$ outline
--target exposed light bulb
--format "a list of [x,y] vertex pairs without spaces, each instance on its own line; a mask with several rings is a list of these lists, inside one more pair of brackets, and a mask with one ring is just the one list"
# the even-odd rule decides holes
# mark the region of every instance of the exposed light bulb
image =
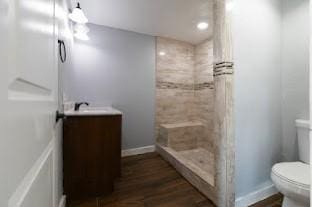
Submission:
[[77,3],[77,7],[73,10],[73,12],[69,14],[69,18],[73,21],[77,23],[84,24],[88,22],[88,20],[81,8],[80,5],[80,3]]
[[209,25],[207,22],[201,22],[197,24],[197,28],[200,30],[204,30],[208,29]]
[[76,33],[82,33],[87,34],[90,30],[87,26],[86,24],[81,24],[77,23],[76,25],[75,23],[74,30]]

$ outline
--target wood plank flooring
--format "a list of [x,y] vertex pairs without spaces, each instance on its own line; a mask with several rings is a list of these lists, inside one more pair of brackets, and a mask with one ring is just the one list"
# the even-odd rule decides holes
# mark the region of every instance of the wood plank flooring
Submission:
[[269,198],[258,203],[251,206],[249,207],[282,207],[282,202],[283,198],[281,194],[277,194]]
[[[142,155],[123,158],[122,163],[122,176],[115,186],[115,190],[113,194],[109,196],[91,199],[89,200],[69,203],[66,207],[215,207],[215,205],[198,191],[190,184],[172,167],[156,153],[151,153]],[[281,207],[277,205],[273,205],[276,201],[274,199],[252,207]]]

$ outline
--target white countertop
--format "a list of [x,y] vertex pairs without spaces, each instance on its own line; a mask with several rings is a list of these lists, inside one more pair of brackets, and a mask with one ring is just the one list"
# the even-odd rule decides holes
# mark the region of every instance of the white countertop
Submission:
[[112,107],[81,107],[79,111],[75,111],[72,109],[65,111],[65,115],[68,116],[97,116],[114,115],[122,115],[122,112]]

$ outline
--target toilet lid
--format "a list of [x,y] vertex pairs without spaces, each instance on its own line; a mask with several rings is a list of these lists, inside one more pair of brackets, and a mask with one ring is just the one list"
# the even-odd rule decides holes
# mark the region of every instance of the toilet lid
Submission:
[[284,163],[279,163],[273,166],[272,171],[274,174],[287,182],[291,183],[298,186],[305,188],[310,188],[310,165],[302,163],[303,162],[286,162]]

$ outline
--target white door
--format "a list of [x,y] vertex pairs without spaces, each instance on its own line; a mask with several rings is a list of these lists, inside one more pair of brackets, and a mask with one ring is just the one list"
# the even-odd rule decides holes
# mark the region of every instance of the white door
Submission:
[[57,67],[57,45],[55,25],[55,5],[54,0],[0,0],[0,125],[0,207],[49,207],[56,206],[54,199],[55,195],[55,179],[53,154],[54,148],[54,142],[59,133],[56,132],[55,115],[58,106]]

